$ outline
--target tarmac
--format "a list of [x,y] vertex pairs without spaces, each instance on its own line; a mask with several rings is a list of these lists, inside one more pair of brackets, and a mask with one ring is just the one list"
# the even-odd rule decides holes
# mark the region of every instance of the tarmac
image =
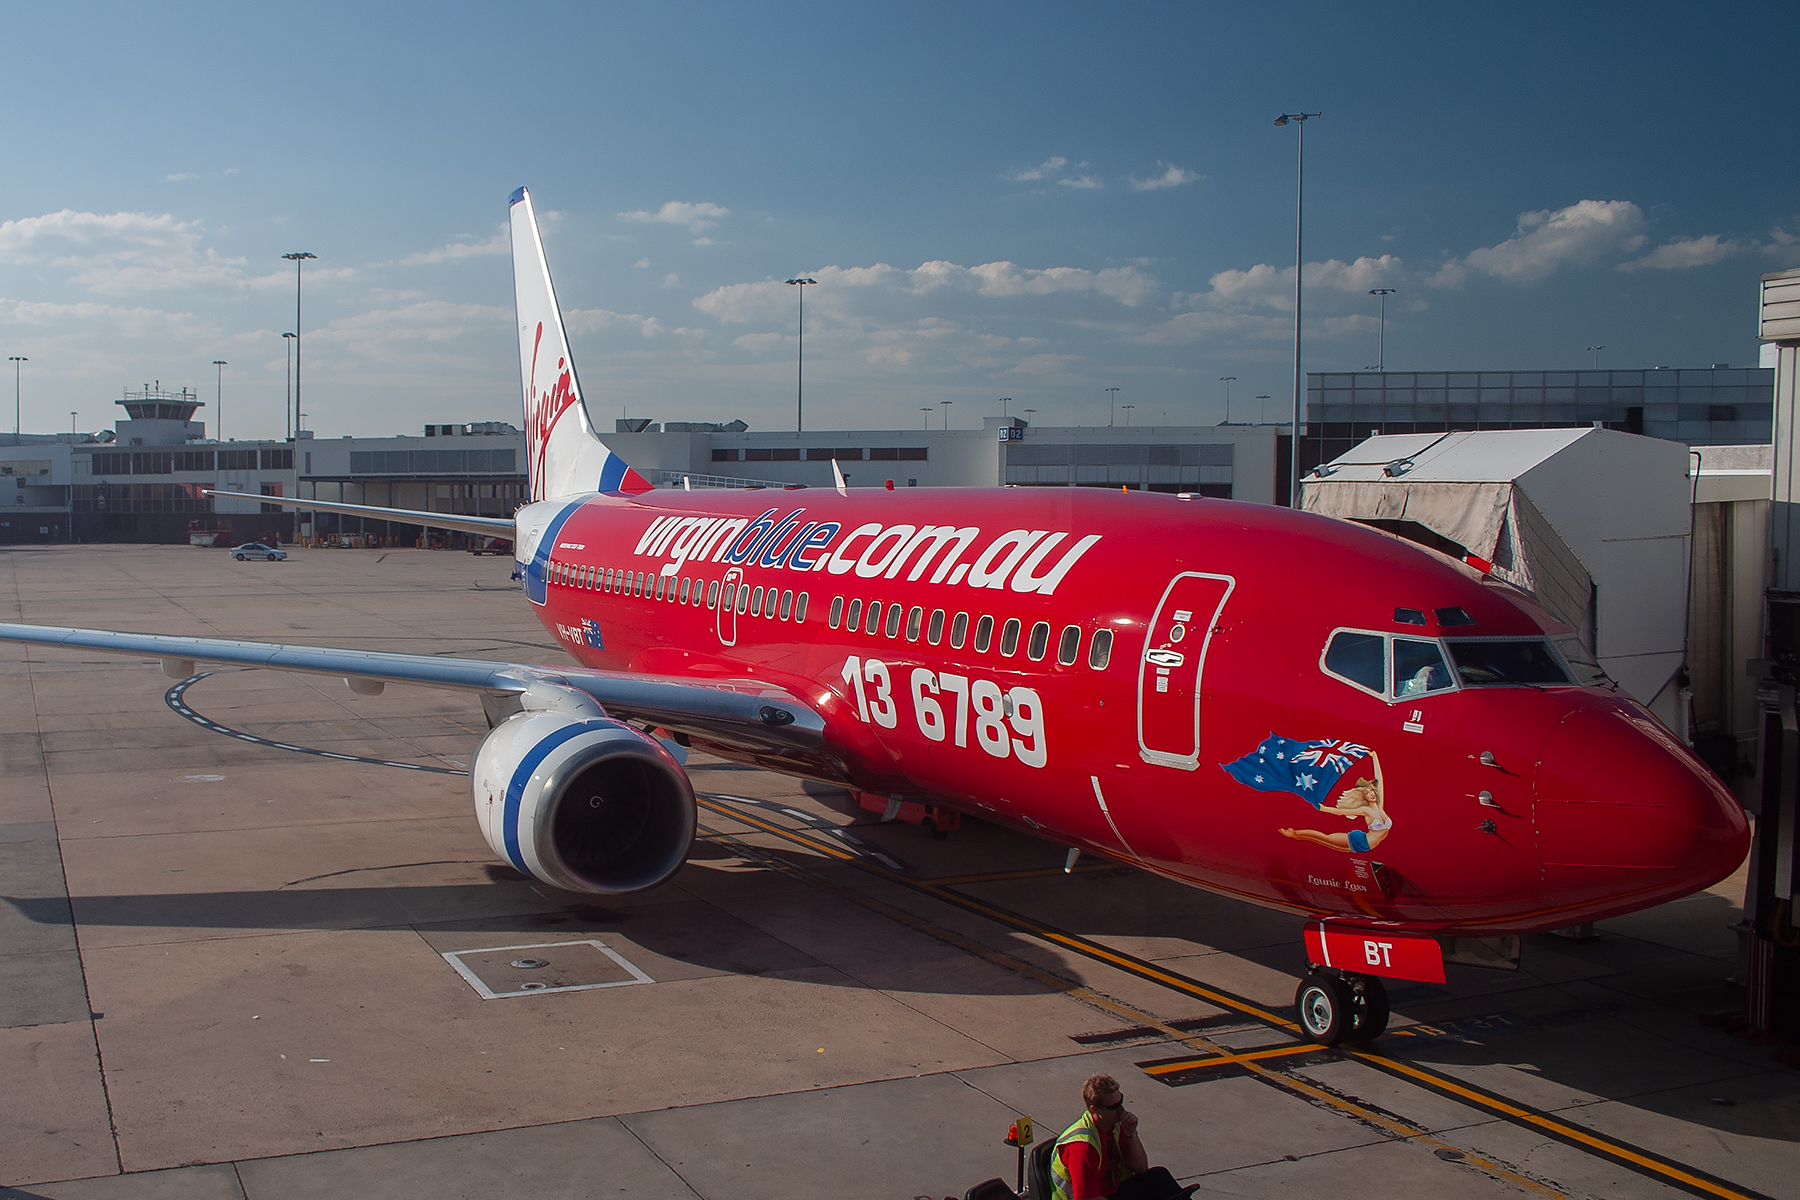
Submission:
[[[222,668],[180,685],[149,661],[0,645],[9,683],[0,697],[0,1198],[496,1197],[947,1197],[1016,1168],[1007,1125],[1026,1113],[1049,1138],[1078,1115],[1080,1081],[1099,1071],[1118,1077],[1153,1160],[1208,1196],[1793,1196],[1800,1173],[1800,1072],[1701,1017],[1734,1009],[1741,875],[1675,904],[1602,924],[1593,942],[1531,936],[1517,974],[1452,967],[1448,986],[1396,985],[1391,1033],[1369,1047],[1327,1051],[1300,1041],[1289,1008],[1303,964],[1299,920],[1090,859],[1063,873],[1063,848],[970,820],[947,838],[861,810],[844,792],[694,755],[702,835],[686,868],[652,893],[601,902],[536,885],[498,862],[478,835],[462,771],[486,729],[478,702],[460,693],[394,686],[367,698],[328,678]],[[3,620],[542,662],[565,661],[508,578],[510,562],[453,552],[305,550],[272,564],[184,546],[55,546],[0,549]]]

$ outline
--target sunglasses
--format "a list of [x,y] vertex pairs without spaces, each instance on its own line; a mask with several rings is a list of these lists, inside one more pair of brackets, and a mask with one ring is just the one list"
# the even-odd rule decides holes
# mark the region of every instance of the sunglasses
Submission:
[[1120,1112],[1124,1107],[1124,1101],[1122,1097],[1119,1101],[1113,1104],[1097,1103],[1095,1107],[1102,1110],[1112,1112]]

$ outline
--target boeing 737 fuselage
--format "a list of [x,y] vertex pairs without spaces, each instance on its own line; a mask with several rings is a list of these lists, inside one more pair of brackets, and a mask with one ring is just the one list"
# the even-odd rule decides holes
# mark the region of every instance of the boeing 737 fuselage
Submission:
[[1643,706],[1600,680],[1584,687],[1553,640],[1564,634],[1526,594],[1436,552],[1353,523],[1267,506],[1195,497],[1085,489],[652,489],[593,433],[527,195],[512,196],[513,263],[531,502],[508,520],[412,512],[314,500],[276,500],[290,507],[378,516],[512,539],[525,597],[579,668],[39,627],[0,625],[0,638],[155,656],[177,677],[210,660],[336,674],[368,693],[393,680],[479,692],[491,726],[470,772],[476,816],[491,846],[520,870],[563,889],[611,894],[653,887],[681,868],[695,834],[695,798],[674,742],[878,796],[966,813],[1195,885],[1306,916],[1310,972],[1296,995],[1303,1029],[1321,1042],[1378,1036],[1388,1019],[1381,978],[1442,980],[1444,960],[1517,963],[1517,935],[1597,920],[1683,896],[1723,878],[1744,859],[1745,815],[1722,783]]

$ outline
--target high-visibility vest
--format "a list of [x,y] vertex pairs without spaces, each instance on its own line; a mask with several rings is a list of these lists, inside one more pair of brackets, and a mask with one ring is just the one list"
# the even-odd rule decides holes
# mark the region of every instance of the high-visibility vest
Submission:
[[[1060,1152],[1063,1146],[1079,1142],[1091,1146],[1096,1154],[1104,1161],[1101,1137],[1090,1112],[1085,1113],[1058,1138],[1051,1155],[1050,1171],[1053,1197],[1057,1200],[1073,1200],[1072,1180]],[[1114,1178],[1112,1182],[1115,1189],[1131,1175],[1123,1160],[1123,1154],[1114,1132]]]

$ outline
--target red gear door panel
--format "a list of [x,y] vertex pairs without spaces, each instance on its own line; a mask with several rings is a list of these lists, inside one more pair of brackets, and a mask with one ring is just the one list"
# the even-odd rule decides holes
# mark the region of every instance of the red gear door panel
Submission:
[[1170,581],[1151,622],[1139,668],[1138,697],[1138,736],[1141,758],[1148,763],[1188,770],[1196,770],[1199,760],[1199,699],[1204,660],[1217,622],[1236,581],[1230,576],[1186,571]]

